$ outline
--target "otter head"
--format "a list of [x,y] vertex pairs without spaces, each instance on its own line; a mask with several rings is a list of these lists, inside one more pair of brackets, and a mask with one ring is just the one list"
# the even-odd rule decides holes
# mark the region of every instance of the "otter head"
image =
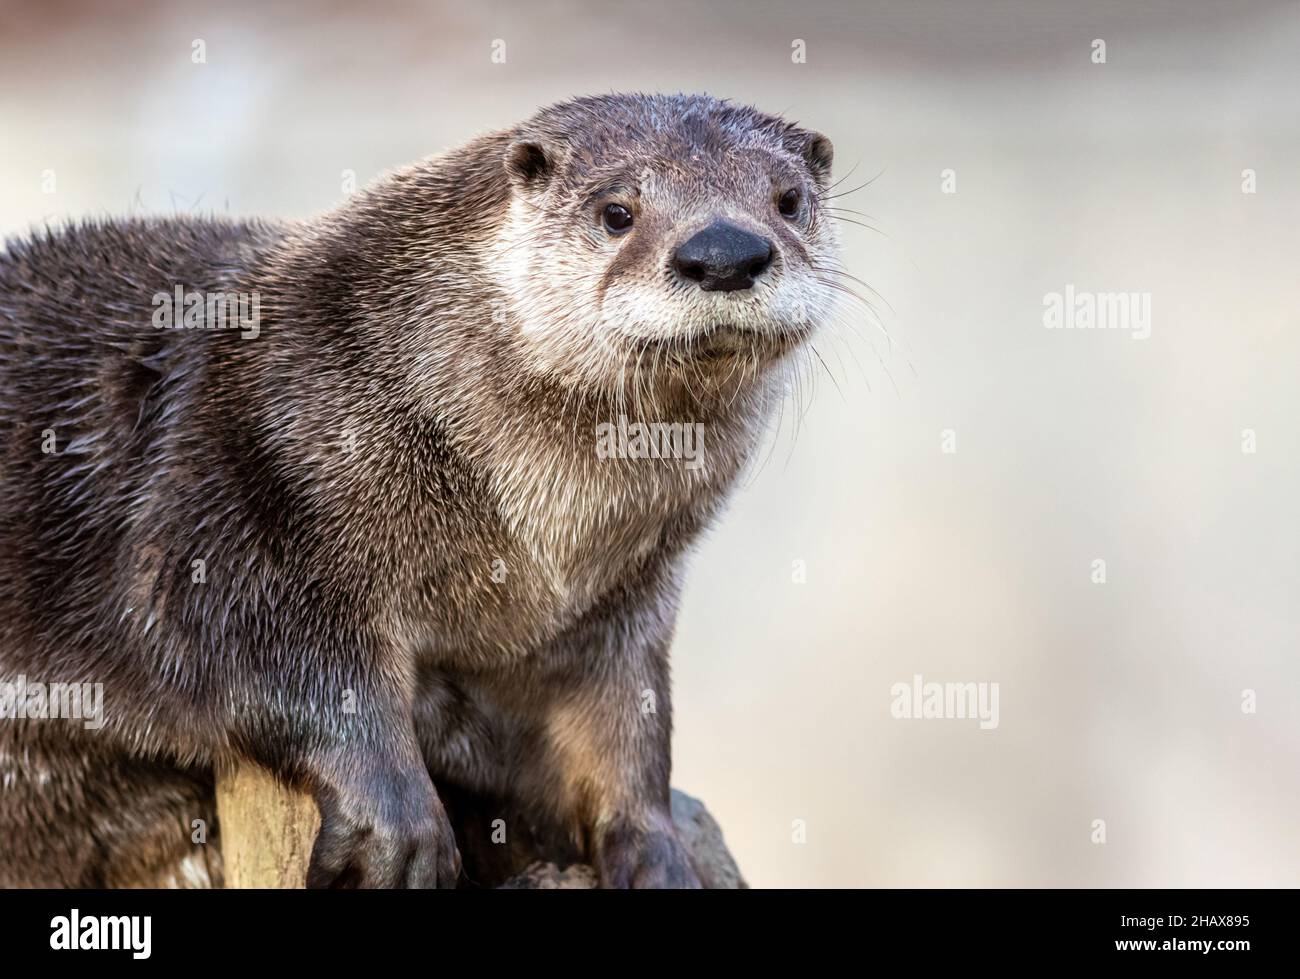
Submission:
[[496,256],[513,312],[512,323],[530,366],[567,384],[605,390],[660,389],[675,383],[697,392],[762,379],[826,319],[834,306],[830,272],[838,263],[838,239],[823,206],[833,152],[827,138],[753,109],[699,96],[618,95],[580,99],[546,109],[512,133],[502,160],[512,189]]

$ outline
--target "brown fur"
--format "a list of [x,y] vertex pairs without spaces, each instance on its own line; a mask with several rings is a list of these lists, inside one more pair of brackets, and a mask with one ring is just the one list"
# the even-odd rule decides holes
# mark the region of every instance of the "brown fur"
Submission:
[[[86,224],[12,243],[0,262],[0,679],[104,683],[105,726],[93,732],[72,721],[0,719],[0,885],[200,884],[219,873],[216,855],[196,856],[191,820],[211,820],[212,766],[226,759],[250,758],[315,795],[324,816],[309,878],[314,885],[449,886],[460,874],[456,843],[434,783],[451,799],[498,800],[509,832],[564,840],[612,886],[692,885],[695,879],[668,816],[670,709],[667,657],[687,553],[753,454],[803,336],[827,315],[830,299],[812,265],[832,263],[836,244],[820,203],[830,164],[826,140],[772,117],[705,97],[610,96],[563,103],[518,126],[392,174],[330,214],[301,224],[165,219]],[[673,278],[664,258],[677,240],[720,214],[772,238],[779,253],[771,273],[748,294],[705,294]],[[153,328],[151,296],[179,284],[198,290],[260,294],[260,336]],[[704,465],[692,470],[673,459],[598,459],[594,426],[619,418],[705,425]],[[599,206],[614,198],[636,212],[632,233],[613,239],[599,226]],[[775,212],[774,193],[802,186],[807,207],[792,221]],[[206,561],[206,583],[192,581],[193,560]],[[42,432],[53,430],[58,451],[42,453]]]

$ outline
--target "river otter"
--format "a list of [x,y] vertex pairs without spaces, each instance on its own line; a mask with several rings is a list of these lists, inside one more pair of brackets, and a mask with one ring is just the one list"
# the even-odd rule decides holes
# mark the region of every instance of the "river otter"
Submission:
[[[194,845],[194,819],[212,820],[213,766],[248,758],[315,796],[323,818],[307,878],[310,886],[454,886],[463,869],[443,798],[504,798],[530,832],[554,832],[594,865],[604,887],[695,886],[696,877],[669,818],[670,706],[667,657],[686,555],[754,453],[802,344],[832,310],[836,236],[824,203],[833,153],[826,138],[751,108],[700,96],[614,95],[577,99],[387,176],[325,216],[301,223],[169,218],[91,222],[9,243],[0,266],[0,709],[0,884],[60,886],[215,883],[212,848]],[[103,695],[94,719],[47,719],[26,692],[41,683],[88,684]]]

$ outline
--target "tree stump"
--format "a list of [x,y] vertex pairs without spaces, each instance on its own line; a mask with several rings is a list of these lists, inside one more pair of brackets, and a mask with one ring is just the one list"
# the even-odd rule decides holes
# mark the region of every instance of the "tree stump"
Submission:
[[304,888],[312,848],[321,822],[317,808],[311,796],[283,786],[261,767],[246,762],[229,771],[219,772],[217,779],[217,805],[225,888]]
[[[225,888],[302,888],[321,819],[312,797],[279,784],[268,772],[247,762],[217,775],[217,806]],[[706,888],[734,889],[746,886],[716,823],[699,801],[674,789],[672,801],[674,822]],[[513,889],[547,889],[590,888],[597,885],[592,868],[562,860],[549,852],[532,853],[530,866],[498,885]],[[464,826],[457,827],[470,878],[474,878],[475,838]]]

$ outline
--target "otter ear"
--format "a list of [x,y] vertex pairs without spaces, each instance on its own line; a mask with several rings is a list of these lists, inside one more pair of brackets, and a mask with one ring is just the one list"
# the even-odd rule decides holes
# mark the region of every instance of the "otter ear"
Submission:
[[817,180],[822,181],[830,177],[832,168],[834,152],[833,145],[828,138],[820,134],[814,134],[804,151],[804,157]]
[[534,192],[543,188],[548,184],[554,172],[556,160],[553,153],[541,143],[533,140],[517,140],[508,146],[505,157],[505,169],[512,184],[519,190]]
[[787,146],[802,158],[817,182],[822,185],[830,178],[833,161],[833,145],[829,139],[819,133],[803,130],[795,130],[787,140]]

